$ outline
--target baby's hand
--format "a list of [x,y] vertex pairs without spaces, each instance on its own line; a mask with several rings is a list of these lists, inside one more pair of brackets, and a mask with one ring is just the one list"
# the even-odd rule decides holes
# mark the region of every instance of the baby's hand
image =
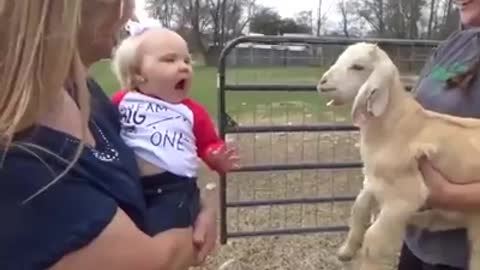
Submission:
[[235,149],[224,145],[208,153],[207,158],[210,164],[212,164],[215,169],[220,172],[227,172],[233,169],[239,168],[239,158]]

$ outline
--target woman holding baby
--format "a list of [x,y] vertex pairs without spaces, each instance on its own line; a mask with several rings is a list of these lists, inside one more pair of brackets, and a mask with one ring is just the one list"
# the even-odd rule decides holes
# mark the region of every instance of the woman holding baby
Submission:
[[199,212],[195,219],[189,249],[174,235],[158,232],[154,234],[146,233],[148,207],[139,178],[139,168],[133,152],[120,137],[120,114],[97,84],[86,77],[86,69],[96,61],[109,57],[114,46],[117,33],[132,15],[135,0],[0,0],[0,86],[0,143],[1,147],[0,188],[0,214],[2,221],[0,233],[0,269],[185,269],[189,266],[201,264],[213,248],[216,240],[215,206],[201,202]]

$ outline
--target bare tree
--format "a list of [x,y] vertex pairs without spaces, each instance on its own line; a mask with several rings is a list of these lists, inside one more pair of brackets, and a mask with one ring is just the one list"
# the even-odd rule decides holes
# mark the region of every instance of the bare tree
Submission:
[[178,10],[174,0],[146,0],[146,8],[150,16],[159,20],[162,25],[169,28],[172,28],[175,18],[176,14],[178,14]]
[[346,37],[350,37],[349,30],[349,12],[347,9],[346,1],[344,0],[342,0],[342,1],[338,3],[338,10],[340,11],[342,18],[342,23],[341,21],[343,33]]
[[312,19],[313,21],[313,15],[311,10],[309,11],[304,11],[298,12],[295,16],[295,23],[300,26],[310,29],[310,33],[312,32],[313,28]]
[[435,0],[430,0],[430,4],[429,17],[427,31],[427,37],[430,38],[432,37],[433,29],[432,29],[435,16],[436,12],[435,8],[435,4],[438,2]]
[[220,22],[220,18],[224,15],[220,11],[221,4],[226,0],[208,0],[207,2],[208,4],[210,13],[212,18],[213,30],[213,45],[217,45],[221,44],[220,37],[220,30],[222,27]]
[[381,37],[385,35],[386,29],[385,25],[384,12],[385,5],[384,4],[384,0],[358,0],[354,2],[358,8],[358,15],[362,18],[373,28],[377,35]]
[[209,49],[210,44],[217,46],[223,47],[228,40],[240,35],[250,20],[254,12],[255,0],[147,0],[147,9],[151,17],[158,19],[164,26],[175,29],[180,32],[186,37],[193,49],[199,52],[205,56]]
[[240,35],[248,24],[253,16],[255,8],[255,0],[207,0],[208,4],[211,16],[212,16],[213,30],[213,44],[219,46],[223,46],[225,42],[229,39]]

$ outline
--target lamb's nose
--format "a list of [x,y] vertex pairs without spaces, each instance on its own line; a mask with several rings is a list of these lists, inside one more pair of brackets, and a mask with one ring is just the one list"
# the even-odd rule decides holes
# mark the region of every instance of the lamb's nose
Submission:
[[321,86],[322,85],[327,83],[327,79],[322,79],[320,82]]

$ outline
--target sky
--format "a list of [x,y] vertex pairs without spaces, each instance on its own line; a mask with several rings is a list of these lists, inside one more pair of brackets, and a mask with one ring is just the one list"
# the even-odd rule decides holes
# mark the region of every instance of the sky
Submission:
[[[309,10],[313,11],[314,17],[316,17],[319,1],[320,0],[294,0],[296,1],[288,0],[256,0],[256,3],[262,5],[274,8],[283,17],[293,17],[297,13],[301,11]],[[148,21],[148,17],[146,12],[142,9],[145,5],[145,0],[136,0],[137,7],[136,12],[140,20],[144,20]],[[339,0],[322,0],[322,14],[327,14],[335,9],[335,3]]]

